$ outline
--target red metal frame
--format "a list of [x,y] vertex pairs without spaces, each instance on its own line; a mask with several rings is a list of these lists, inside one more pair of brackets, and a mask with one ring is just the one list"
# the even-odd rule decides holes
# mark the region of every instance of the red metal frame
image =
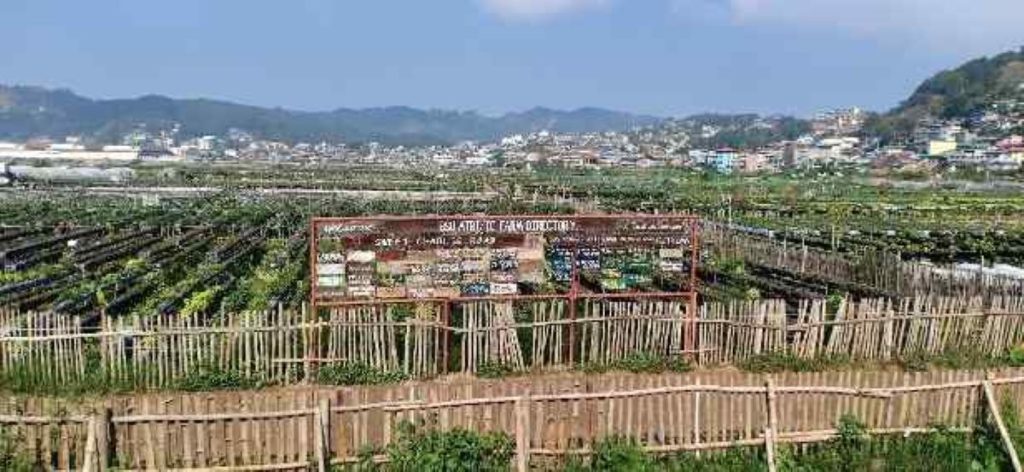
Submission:
[[[685,353],[694,351],[697,302],[697,265],[699,261],[699,223],[696,216],[680,214],[650,215],[646,214],[617,214],[613,215],[450,215],[351,217],[313,217],[310,222],[310,311],[315,319],[319,307],[433,302],[442,304],[445,323],[449,322],[451,304],[472,301],[503,301],[564,299],[570,303],[569,318],[576,319],[576,301],[580,299],[638,299],[661,298],[689,298],[689,311],[682,341]],[[398,222],[421,223],[440,221],[483,220],[570,220],[575,222],[590,221],[643,221],[674,220],[688,223],[690,232],[690,276],[688,281],[680,281],[679,292],[628,292],[606,293],[581,293],[577,268],[575,246],[571,252],[570,288],[567,294],[463,296],[444,298],[420,298],[320,300],[317,281],[320,227],[327,224],[340,224],[354,222]],[[575,361],[575,351],[576,326],[570,322],[565,328],[569,330],[569,352],[567,357],[571,363]],[[445,350],[441,353],[443,370],[447,370],[449,337],[450,333],[445,331]]]

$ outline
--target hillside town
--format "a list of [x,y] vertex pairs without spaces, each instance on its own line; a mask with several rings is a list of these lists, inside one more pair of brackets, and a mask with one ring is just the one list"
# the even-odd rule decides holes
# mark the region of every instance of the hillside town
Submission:
[[670,167],[700,169],[723,174],[767,174],[799,169],[845,166],[929,173],[938,169],[969,168],[1007,173],[1021,168],[1024,156],[1024,100],[1003,100],[965,118],[923,118],[917,122],[909,139],[887,143],[865,132],[865,124],[872,116],[860,108],[837,109],[821,113],[806,121],[782,117],[739,116],[701,117],[663,121],[659,125],[623,131],[583,133],[561,133],[544,130],[508,136],[489,142],[467,141],[452,145],[414,146],[389,146],[378,143],[287,142],[262,139],[243,129],[233,128],[223,135],[183,136],[180,124],[164,130],[150,131],[141,126],[116,143],[96,144],[81,136],[67,136],[60,139],[38,138],[20,142],[0,142],[0,162],[30,164],[42,161],[75,161],[92,163],[173,162],[255,162],[315,164],[353,164],[398,167],[512,167],[524,170],[543,166],[581,169]]

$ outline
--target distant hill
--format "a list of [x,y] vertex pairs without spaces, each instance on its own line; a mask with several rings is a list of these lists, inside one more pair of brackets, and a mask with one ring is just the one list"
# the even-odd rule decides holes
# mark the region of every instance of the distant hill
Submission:
[[53,90],[36,87],[0,85],[0,139],[26,139],[43,136],[56,138],[78,134],[110,142],[143,124],[149,129],[167,129],[176,123],[181,125],[181,133],[187,136],[212,134],[223,135],[231,128],[242,129],[265,139],[314,142],[323,140],[353,142],[377,141],[387,144],[442,144],[468,140],[490,140],[511,134],[526,133],[546,129],[559,132],[589,132],[621,130],[658,124],[659,118],[593,108],[562,111],[540,108],[491,118],[474,112],[423,110],[405,107],[358,109],[341,109],[323,112],[304,112],[273,108],[265,108],[207,99],[174,99],[153,95],[130,99],[94,100],[77,95],[67,90]]
[[887,138],[895,137],[907,133],[919,119],[928,116],[947,118],[966,117],[999,100],[1013,98],[1024,98],[1024,47],[1020,50],[972,60],[954,69],[942,71],[921,83],[908,99],[889,112],[875,117],[869,122],[865,129],[867,133]]
[[[753,149],[783,140],[793,140],[811,131],[810,123],[805,120],[784,115],[764,116],[753,114],[714,114],[707,113],[690,116],[680,123],[692,138],[691,143],[694,147],[707,148],[728,147],[742,149]],[[706,127],[711,127],[715,130],[714,134],[706,137],[702,134]]]

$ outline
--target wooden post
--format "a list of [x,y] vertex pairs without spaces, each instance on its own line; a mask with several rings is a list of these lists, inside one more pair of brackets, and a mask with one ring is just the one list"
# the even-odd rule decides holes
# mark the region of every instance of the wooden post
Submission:
[[808,249],[805,240],[805,236],[801,235],[801,245],[802,247],[801,256],[800,273],[806,273],[806,262],[808,253]]
[[325,396],[320,399],[319,406],[315,414],[317,426],[317,432],[315,446],[315,451],[317,462],[318,472],[326,472],[328,468],[328,459],[330,455],[330,417],[331,413],[330,406],[330,399]]
[[[439,374],[447,374],[449,371],[452,328],[452,319],[451,315],[452,307],[451,299],[447,299],[443,302],[442,309],[442,321],[444,329],[440,336],[442,340],[442,348],[440,353],[441,357],[441,364],[438,370]],[[460,359],[460,361],[464,366],[467,359]],[[468,335],[463,332],[463,339]]]
[[572,246],[572,251],[570,255],[570,278],[569,301],[569,316],[570,322],[567,326],[568,330],[568,366],[575,366],[576,350],[576,333],[577,326],[576,322],[577,314],[577,307],[579,287],[579,274],[577,268],[577,258],[578,248],[575,242]]
[[529,470],[530,454],[529,448],[531,432],[529,423],[530,413],[530,401],[529,394],[516,398],[515,405],[515,425],[516,447],[516,472],[525,472]]
[[1014,445],[1007,429],[1002,419],[998,404],[995,398],[994,390],[991,381],[991,374],[988,379],[983,381],[982,385],[988,408],[989,408],[1001,437],[1004,447],[1010,459],[1015,472],[1021,472],[1021,464]]
[[[101,369],[109,369],[108,348],[108,336],[102,336],[99,339],[100,349]],[[108,319],[105,306],[101,306],[100,311],[100,329],[101,333],[108,330]]]
[[98,471],[106,471],[110,461],[110,457],[112,450],[112,442],[110,441],[111,423],[111,410],[105,404],[97,417],[98,422],[95,426],[95,433],[90,433],[96,435],[96,443],[98,466]]
[[697,220],[692,220],[690,227],[691,236],[690,247],[690,271],[687,289],[690,293],[689,310],[683,322],[683,349],[688,352],[684,354],[684,358],[697,364],[701,363],[700,353],[697,349],[698,327],[697,317],[698,267],[700,259],[700,237],[699,224]]
[[767,464],[769,472],[776,472],[776,463],[775,459],[776,455],[777,417],[776,402],[776,393],[774,389],[774,380],[769,376],[766,380],[765,384],[766,390],[766,405],[767,425],[764,432]]
[[[697,458],[701,458],[701,450],[699,446],[702,440],[701,405],[701,398],[702,394],[699,389],[694,392],[693,428],[693,443],[695,446],[695,454]],[[698,376],[695,383],[699,387],[701,384],[701,380]]]
[[302,336],[305,341],[306,345],[305,353],[303,361],[304,383],[309,384],[315,383],[315,374],[313,360],[317,355],[314,345],[313,327],[316,322],[316,310],[315,305],[311,308],[309,312],[306,312],[306,306],[303,304],[302,309],[303,313],[301,318],[307,325],[302,331]]
[[97,437],[100,421],[97,415],[93,414],[88,421],[86,445],[85,446],[85,454],[82,472],[95,472],[99,470],[99,458],[97,452]]

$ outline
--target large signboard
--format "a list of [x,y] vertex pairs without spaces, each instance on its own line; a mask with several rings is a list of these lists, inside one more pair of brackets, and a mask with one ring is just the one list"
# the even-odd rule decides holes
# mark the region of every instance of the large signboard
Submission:
[[597,216],[470,216],[343,218],[316,218],[312,221],[311,272],[313,304],[391,299],[466,299],[470,298],[649,293],[690,293],[695,287],[697,222],[693,217],[677,215],[605,215]]

